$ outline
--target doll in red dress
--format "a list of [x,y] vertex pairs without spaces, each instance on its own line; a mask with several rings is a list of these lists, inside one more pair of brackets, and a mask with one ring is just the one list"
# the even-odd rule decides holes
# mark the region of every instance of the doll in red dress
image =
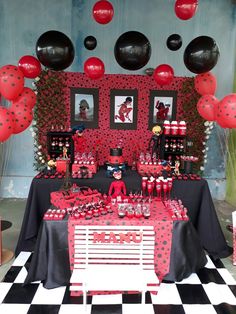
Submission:
[[85,127],[82,125],[75,127],[75,133],[72,137],[74,142],[74,152],[79,152],[81,153],[85,151],[86,147],[86,140],[83,136],[83,131],[84,133]]
[[121,180],[122,176],[122,174],[121,170],[116,170],[113,172],[113,176],[116,180],[111,183],[109,189],[108,195],[114,198],[118,197],[116,196],[121,196],[122,199],[125,195],[126,197],[126,188],[125,184],[123,180]]

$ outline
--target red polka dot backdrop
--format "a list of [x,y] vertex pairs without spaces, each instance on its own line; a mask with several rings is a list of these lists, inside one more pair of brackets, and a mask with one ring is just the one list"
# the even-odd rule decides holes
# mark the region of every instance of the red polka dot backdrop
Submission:
[[[137,75],[105,74],[100,80],[91,80],[85,74],[68,72],[62,73],[57,73],[52,75],[60,76],[65,83],[64,94],[60,96],[61,102],[58,108],[44,104],[45,94],[49,93],[50,95],[53,93],[52,86],[50,90],[40,88],[42,95],[38,92],[36,110],[37,114],[38,140],[38,145],[42,145],[46,150],[45,136],[40,136],[50,130],[52,126],[63,124],[65,128],[70,128],[70,106],[71,102],[70,95],[70,88],[81,88],[98,89],[99,93],[98,129],[87,129],[83,132],[87,142],[87,151],[98,149],[99,164],[103,164],[106,161],[111,147],[115,147],[120,140],[123,144],[123,155],[126,161],[131,165],[134,154],[142,150],[147,150],[152,133],[148,128],[149,112],[149,102],[150,90],[173,90],[178,92],[177,103],[177,120],[185,120],[187,123],[187,132],[194,143],[196,152],[202,161],[202,154],[204,135],[204,129],[203,120],[198,113],[196,105],[200,97],[194,89],[194,82],[193,78],[174,77],[172,83],[163,87],[157,84],[152,76],[142,75]],[[134,130],[128,130],[110,129],[111,100],[110,93],[112,89],[127,90],[138,89],[137,112],[137,128]],[[40,81],[40,87],[47,85],[47,75],[42,75]],[[44,118],[44,123],[40,123],[40,117]],[[63,108],[62,113],[59,108]],[[44,110],[43,114],[40,112]]]

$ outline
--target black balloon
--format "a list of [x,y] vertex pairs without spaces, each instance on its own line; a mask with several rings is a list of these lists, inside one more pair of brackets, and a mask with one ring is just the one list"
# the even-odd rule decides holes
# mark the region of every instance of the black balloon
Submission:
[[174,34],[170,35],[167,39],[166,44],[169,49],[173,51],[175,51],[181,48],[182,44],[182,39],[180,35],[176,34]]
[[150,58],[151,54],[151,46],[149,41],[146,36],[139,32],[135,31],[128,31],[130,32],[123,33],[118,39],[115,45],[114,49],[114,53],[117,63],[123,68],[129,70],[137,70],[145,66],[148,62]]
[[97,41],[95,37],[91,36],[87,36],[84,40],[84,45],[86,49],[91,50],[95,49],[97,45]]
[[39,60],[44,66],[50,69],[57,71],[63,70],[70,66],[74,59],[74,47],[70,39],[64,33],[57,31],[52,30],[44,33],[38,38],[36,45],[36,53]]
[[198,74],[207,72],[211,70],[217,63],[220,53],[219,54],[219,49],[214,39],[210,37],[206,36],[201,36],[192,40],[188,45],[185,50],[184,55],[184,61],[185,65],[191,72],[196,73]]

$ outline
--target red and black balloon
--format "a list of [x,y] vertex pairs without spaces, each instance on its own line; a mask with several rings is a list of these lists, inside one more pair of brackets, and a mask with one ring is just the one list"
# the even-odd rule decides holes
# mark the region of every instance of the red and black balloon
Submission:
[[194,84],[195,88],[200,95],[214,95],[216,91],[217,85],[217,81],[215,76],[210,72],[206,72],[206,73],[199,74],[195,76],[194,80]]
[[23,102],[16,102],[12,104],[11,111],[14,113],[15,121],[13,129],[13,134],[17,134],[22,132],[27,128],[28,128],[31,123],[33,118],[33,114],[32,110],[30,106]]
[[203,117],[205,120],[210,121],[215,121],[216,119],[216,108],[219,102],[219,100],[213,95],[203,95],[199,100],[197,104],[197,108],[198,112],[202,118]]
[[236,128],[236,94],[234,93],[227,95],[217,104],[216,111],[216,120],[220,126],[224,127],[225,128]]
[[8,100],[13,100],[19,96],[19,95],[22,91],[24,87],[24,76],[22,72],[17,66],[11,65],[6,65],[0,68],[0,92],[2,96]]
[[15,118],[13,114],[6,108],[2,106],[0,106],[0,142],[3,142],[7,140],[12,135],[14,128]]

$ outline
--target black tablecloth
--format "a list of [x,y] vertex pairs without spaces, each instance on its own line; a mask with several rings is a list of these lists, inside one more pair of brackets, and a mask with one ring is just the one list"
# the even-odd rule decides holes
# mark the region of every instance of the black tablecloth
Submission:
[[[71,275],[69,261],[68,243],[67,220],[60,221],[43,221],[41,225],[33,256],[28,272],[25,284],[39,280],[43,282],[44,287],[49,289],[64,285],[68,285]],[[195,229],[190,221],[175,221],[173,227],[172,245],[171,249],[170,264],[170,272],[164,279],[172,281],[180,281],[185,278],[186,278],[192,273],[196,272],[206,264],[207,260]]]
[[[173,185],[172,196],[182,200],[184,205],[188,208],[188,213],[193,225],[196,229],[202,245],[207,252],[215,258],[223,258],[229,256],[232,252],[228,247],[221,229],[215,210],[209,189],[207,181],[203,179],[198,181],[191,181],[175,180]],[[31,185],[21,230],[16,250],[16,255],[23,251],[33,251],[36,239],[44,212],[50,207],[50,192],[59,190],[63,183],[63,179],[36,179],[34,178]],[[106,177],[106,170],[100,169],[92,179],[71,179],[80,186],[89,186],[96,189],[106,194],[113,179]],[[128,194],[130,192],[140,191],[141,185],[141,177],[136,171],[128,170],[123,179],[126,185]]]

